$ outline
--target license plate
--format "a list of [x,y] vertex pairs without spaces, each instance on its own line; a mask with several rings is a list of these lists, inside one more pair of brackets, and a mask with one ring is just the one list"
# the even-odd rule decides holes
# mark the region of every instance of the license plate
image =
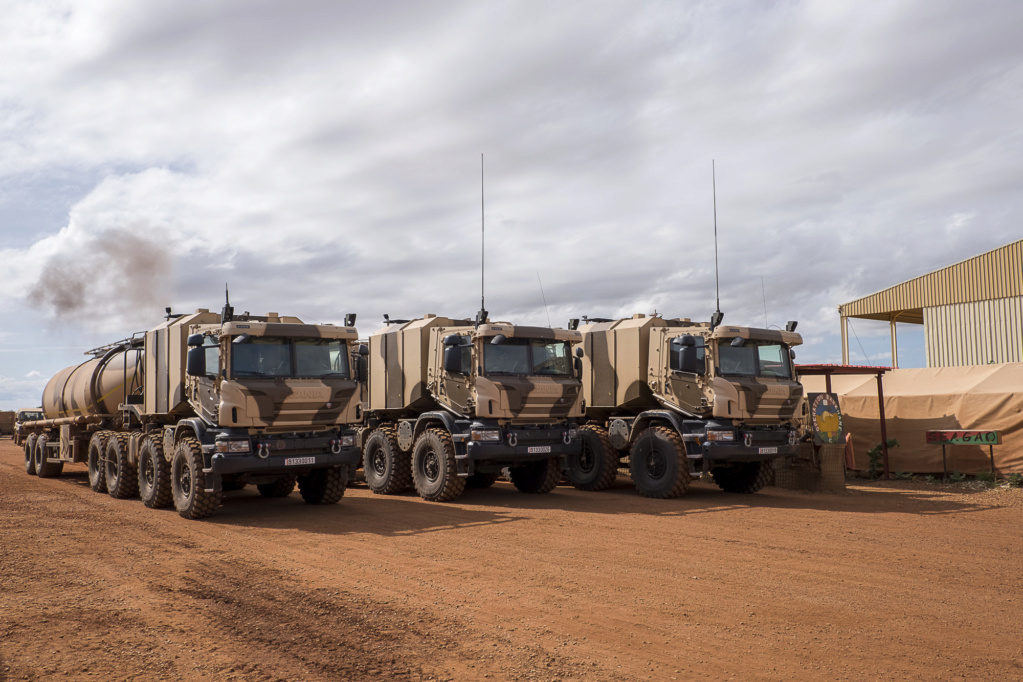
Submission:
[[285,458],[285,466],[307,465],[316,463],[316,457],[297,457],[295,458]]
[[545,446],[531,446],[527,448],[527,453],[531,454],[538,453],[551,453],[551,446],[547,445]]
[[776,447],[759,447],[759,454],[778,454],[778,448]]

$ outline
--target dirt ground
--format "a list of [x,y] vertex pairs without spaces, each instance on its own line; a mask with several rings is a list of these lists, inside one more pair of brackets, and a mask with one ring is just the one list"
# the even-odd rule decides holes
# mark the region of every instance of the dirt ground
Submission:
[[642,499],[623,478],[610,492],[586,493],[562,486],[549,495],[527,496],[502,481],[489,490],[470,490],[456,503],[434,504],[410,495],[382,498],[356,485],[336,507],[308,507],[298,495],[267,501],[252,488],[225,494],[225,504],[212,519],[197,522],[90,491],[84,465],[67,466],[59,479],[26,476],[21,451],[7,438],[0,440],[0,680],[395,680],[1018,679],[1023,676],[1023,541],[1023,489],[977,491],[904,482],[854,485],[844,495],[811,494],[768,488],[752,496],[729,495],[700,482],[681,500]]

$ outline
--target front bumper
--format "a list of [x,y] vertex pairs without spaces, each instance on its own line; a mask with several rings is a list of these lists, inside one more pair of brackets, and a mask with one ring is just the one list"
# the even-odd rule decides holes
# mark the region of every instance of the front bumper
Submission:
[[739,444],[715,442],[703,442],[702,449],[704,459],[710,461],[725,461],[740,462],[763,461],[796,454],[798,450],[798,445],[778,444],[773,443],[760,445],[756,444],[749,446]]
[[560,456],[565,457],[577,456],[581,451],[581,442],[578,437],[565,442],[569,428],[567,424],[546,428],[518,429],[513,427],[504,429],[502,441],[471,441],[468,434],[464,434],[461,439],[468,460],[475,462],[485,461],[504,462],[510,464],[534,461]]
[[204,472],[218,475],[248,473],[260,475],[287,474],[302,474],[314,469],[346,465],[358,464],[361,460],[361,450],[356,446],[338,447],[338,435],[320,437],[254,439],[252,451],[245,453],[228,453],[216,452],[214,444],[203,447],[209,466]]

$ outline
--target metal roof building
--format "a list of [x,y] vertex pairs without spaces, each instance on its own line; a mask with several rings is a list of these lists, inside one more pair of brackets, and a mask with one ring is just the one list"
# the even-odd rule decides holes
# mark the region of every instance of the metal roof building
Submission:
[[907,281],[871,295],[840,305],[843,364],[849,364],[848,318],[858,318],[888,321],[890,325],[893,367],[898,367],[896,323],[923,324],[925,331],[927,366],[940,367],[1011,362],[1023,362],[1023,239],[988,252]]

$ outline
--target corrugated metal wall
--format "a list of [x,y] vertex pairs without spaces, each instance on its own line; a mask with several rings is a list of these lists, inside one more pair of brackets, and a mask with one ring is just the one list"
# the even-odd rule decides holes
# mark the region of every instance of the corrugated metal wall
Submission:
[[959,366],[1011,362],[1023,362],[1023,296],[994,300],[929,307],[924,309],[924,316],[927,362],[929,367]]
[[[991,251],[889,288],[874,294],[840,306],[841,314],[848,317],[868,317],[872,315],[885,315],[898,311],[1023,296],[1023,239]],[[900,318],[901,321],[916,321],[906,318]]]

